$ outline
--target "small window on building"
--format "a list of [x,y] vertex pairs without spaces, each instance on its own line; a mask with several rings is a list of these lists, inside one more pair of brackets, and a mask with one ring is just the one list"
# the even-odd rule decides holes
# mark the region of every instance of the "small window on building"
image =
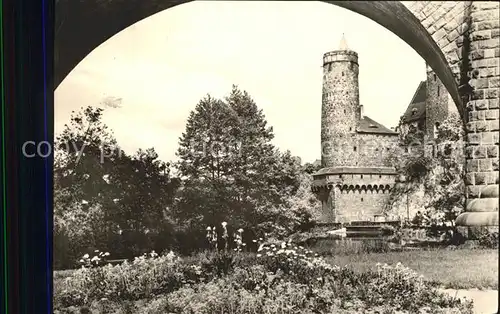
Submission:
[[352,131],[352,127],[351,128],[350,126],[349,131]]
[[437,79],[437,77],[435,73],[433,76],[434,81],[438,80]]
[[363,202],[363,198],[361,198],[361,202]]
[[379,175],[379,178],[382,178],[382,175]]
[[346,114],[346,110],[344,108],[344,114]]
[[434,131],[433,129],[434,135],[433,133],[435,139],[436,137],[437,139],[438,133],[438,129],[440,125],[439,121],[438,123],[437,121],[434,126]]
[[331,63],[329,63],[328,66],[328,72],[332,71],[331,70]]
[[440,95],[440,87],[438,84],[437,93],[439,97]]
[[344,72],[342,72],[342,76],[344,76]]
[[363,179],[363,175],[359,176],[362,178],[360,179]]
[[342,178],[342,175],[339,175],[339,178]]
[[355,147],[354,145],[354,151],[358,150],[357,149],[356,145]]

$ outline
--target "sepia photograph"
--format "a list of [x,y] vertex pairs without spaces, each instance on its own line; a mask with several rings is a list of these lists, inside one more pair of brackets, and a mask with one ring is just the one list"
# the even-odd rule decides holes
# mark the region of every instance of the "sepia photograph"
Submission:
[[[274,1],[56,0],[55,31],[54,154],[53,307],[56,314],[250,314],[269,313],[298,314],[417,313],[498,314],[500,13],[500,2],[452,1]],[[41,147],[28,144],[21,149],[27,157],[42,153]]]

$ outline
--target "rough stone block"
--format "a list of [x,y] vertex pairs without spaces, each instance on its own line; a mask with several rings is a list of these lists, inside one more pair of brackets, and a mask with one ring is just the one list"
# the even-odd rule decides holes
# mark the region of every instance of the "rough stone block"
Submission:
[[[499,88],[500,86],[500,78],[498,77],[494,77],[496,78],[490,78],[489,81],[489,87],[492,88]],[[497,101],[498,103],[498,98]]]
[[476,29],[477,31],[488,30],[492,30],[497,28],[500,26],[499,23],[498,19],[496,20],[492,20],[480,22],[476,24]]
[[[489,131],[499,131],[500,127],[500,125],[499,120],[491,120],[493,121],[488,121],[489,127],[488,126]],[[494,141],[495,143],[495,139],[494,137]],[[497,134],[498,136],[498,133]]]
[[480,144],[481,142],[481,134],[483,133],[469,133],[471,134],[467,134],[468,143],[471,144]]
[[484,58],[494,58],[495,56],[495,49],[498,49],[496,48],[491,48],[489,49],[485,49],[484,52]]
[[471,100],[485,99],[484,98],[484,90],[474,90],[471,96]]
[[485,185],[487,180],[486,181],[486,177],[488,173],[480,172],[474,173],[475,185]]
[[486,158],[487,154],[487,150],[485,146],[476,146],[474,150],[474,153],[473,158],[475,159],[479,159]]
[[[487,78],[480,78],[476,80],[475,79],[474,86],[475,84],[475,88],[480,89],[488,88],[489,84],[489,79]],[[486,105],[483,107],[486,108]]]
[[477,119],[480,120],[484,120],[486,116],[485,114],[485,110],[481,111],[478,111],[477,114]]
[[[445,29],[443,28],[439,28],[436,23],[436,27],[438,28],[437,32],[432,35],[432,38],[437,42],[447,35]],[[445,23],[446,22],[443,22],[443,26]]]
[[467,132],[471,132],[471,133],[476,131],[476,123],[475,121],[473,122],[468,122],[466,125],[466,130]]
[[466,160],[466,172],[469,173],[478,172],[479,170],[479,160],[470,159],[472,160]]
[[471,37],[473,41],[475,41],[491,39],[491,30],[489,29],[485,29],[487,30],[474,31]]
[[484,50],[476,50],[472,52],[471,53],[471,57],[470,55],[471,60],[482,60],[484,57]]
[[498,120],[499,116],[499,109],[491,109],[486,111],[485,112],[485,119],[488,120]]
[[[475,103],[474,101],[476,110],[483,110],[488,109],[488,104],[489,104],[488,100],[482,99],[480,100],[476,100]],[[486,80],[488,79],[478,79],[480,80],[475,80],[477,81]],[[487,81],[486,82],[487,84]]]
[[498,109],[499,107],[499,99],[489,99],[488,101],[488,105],[489,109]]
[[493,139],[493,132],[482,132],[481,135],[481,144],[493,144],[494,140]]
[[[496,158],[492,160],[492,167],[493,171],[498,171],[499,169],[499,160],[500,159]],[[497,181],[496,183],[498,183]]]
[[498,146],[494,145],[487,147],[487,157],[490,158],[497,158],[499,155],[499,151]]
[[492,163],[490,159],[480,159],[478,160],[479,164],[479,169],[481,172],[485,172],[492,171]]
[[469,185],[471,186],[467,186],[466,191],[467,197],[470,198],[478,198],[480,194],[481,187],[476,185]]
[[485,98],[490,99],[498,99],[500,94],[499,93],[499,89],[497,88],[492,88],[487,91],[487,95],[485,92]]
[[491,32],[491,37],[494,38],[500,37],[500,29],[492,29]]

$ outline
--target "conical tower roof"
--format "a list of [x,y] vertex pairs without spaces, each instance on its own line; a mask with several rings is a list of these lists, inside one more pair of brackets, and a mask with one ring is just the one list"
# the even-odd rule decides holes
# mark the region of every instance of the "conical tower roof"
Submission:
[[339,44],[339,50],[349,50],[344,34],[342,34],[342,37]]

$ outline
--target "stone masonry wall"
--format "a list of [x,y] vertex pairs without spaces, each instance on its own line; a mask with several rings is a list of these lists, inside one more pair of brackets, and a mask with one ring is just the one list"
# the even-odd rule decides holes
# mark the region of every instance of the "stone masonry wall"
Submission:
[[404,1],[403,4],[420,20],[422,24],[428,31],[443,52],[458,83],[461,75],[460,61],[462,57],[462,50],[461,45],[463,41],[463,35],[466,30],[466,1]]
[[337,222],[345,222],[361,220],[373,221],[376,214],[381,214],[390,197],[390,193],[387,191],[368,191],[356,190],[342,191],[335,189],[335,214]]
[[426,85],[427,85],[426,114],[426,138],[429,140],[434,140],[434,128],[436,123],[440,123],[448,118],[449,114],[458,112],[458,110],[452,99],[450,94],[447,91],[444,85],[432,70],[433,69],[428,68]]
[[499,92],[500,82],[499,51],[500,47],[499,2],[471,2],[470,7],[470,69],[471,85],[474,89],[467,104],[468,120],[466,127],[467,136],[466,159],[466,175],[467,197],[466,212],[457,218],[457,224],[472,226],[498,225],[499,155]]
[[356,130],[359,113],[359,91],[357,53],[350,51],[333,51],[325,54],[324,59],[323,94],[321,125],[322,161],[322,167],[345,166],[355,166],[355,158],[356,152],[352,149],[344,149],[345,146],[354,147],[356,136]]
[[386,162],[391,152],[393,147],[398,144],[398,135],[368,134],[358,134],[357,143],[357,151],[358,151],[356,163],[362,167],[384,167],[391,166]]

